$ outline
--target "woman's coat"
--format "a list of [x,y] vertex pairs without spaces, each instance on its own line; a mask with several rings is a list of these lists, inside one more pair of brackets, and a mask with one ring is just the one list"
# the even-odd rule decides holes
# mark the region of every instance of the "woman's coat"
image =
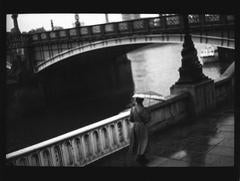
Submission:
[[131,109],[130,118],[130,122],[132,122],[134,123],[133,127],[131,131],[130,138],[130,146],[129,148],[131,153],[135,155],[143,155],[146,151],[148,144],[148,130],[146,124],[149,120],[150,118],[149,114],[143,106],[137,104]]

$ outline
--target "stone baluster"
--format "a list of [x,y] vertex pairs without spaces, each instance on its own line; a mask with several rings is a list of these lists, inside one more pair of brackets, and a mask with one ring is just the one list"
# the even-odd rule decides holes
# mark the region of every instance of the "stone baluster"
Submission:
[[111,148],[111,138],[110,134],[109,125],[105,127],[104,128],[104,132],[105,144],[105,148],[106,150],[110,150]]
[[93,141],[94,149],[94,153],[96,157],[100,155],[102,150],[101,149],[101,143],[99,133],[98,129],[97,131],[96,129],[93,133]]
[[125,142],[128,142],[128,122],[127,124],[128,121],[126,117],[122,122],[123,130],[123,134]]
[[39,152],[39,156],[41,164],[41,166],[51,166],[52,165],[52,161],[50,155],[49,149],[47,148],[45,149],[44,149]]
[[80,166],[82,162],[82,152],[81,139],[78,137],[74,138],[72,141],[73,145],[73,149],[74,159],[75,166]]

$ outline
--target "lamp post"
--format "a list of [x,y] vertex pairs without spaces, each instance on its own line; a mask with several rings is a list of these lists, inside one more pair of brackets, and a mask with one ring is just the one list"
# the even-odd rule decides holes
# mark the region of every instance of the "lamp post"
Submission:
[[179,70],[180,77],[176,84],[183,84],[194,83],[202,81],[208,79],[202,72],[202,66],[199,61],[198,58],[197,54],[197,50],[195,49],[189,29],[188,16],[188,14],[183,14],[185,15],[182,15],[184,27],[184,39],[183,48],[181,53],[182,57],[182,61],[181,59],[182,64]]
[[52,31],[54,31],[54,27],[52,19],[51,21],[51,25]]
[[105,15],[105,19],[106,23],[109,23],[109,20],[107,12]]
[[18,26],[18,21],[17,20],[18,14],[12,14],[12,17],[14,25],[13,32],[16,34],[20,34],[21,33]]
[[75,27],[80,27],[79,16],[78,14],[75,14]]
[[188,92],[190,97],[190,98],[187,104],[189,115],[190,121],[192,116],[194,117],[202,114],[215,108],[216,103],[215,94],[215,86],[214,81],[203,74],[202,70],[202,66],[198,60],[197,51],[194,46],[194,44],[191,37],[190,32],[188,21],[188,14],[182,15],[184,28],[184,39],[183,48],[181,53],[182,57],[182,64],[179,70],[180,77],[178,81],[170,88],[171,94],[175,94],[181,92]]

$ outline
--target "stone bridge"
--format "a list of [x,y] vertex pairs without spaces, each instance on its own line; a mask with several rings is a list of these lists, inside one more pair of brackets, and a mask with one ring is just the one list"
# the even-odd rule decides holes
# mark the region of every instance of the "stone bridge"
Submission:
[[[145,45],[151,43],[181,43],[183,40],[183,20],[181,15],[172,15],[153,18],[147,18],[121,22],[117,22],[79,27],[75,28],[37,33],[29,35],[22,34],[13,36],[9,34],[7,38],[7,61],[10,62],[13,58],[13,51],[21,55],[26,59],[28,66],[32,68],[36,73],[44,69],[49,66],[73,56],[88,52],[89,53],[98,49],[109,48],[119,46],[127,46],[123,49],[118,51],[124,53],[138,47],[132,45]],[[234,16],[230,15],[222,15],[210,14],[200,15],[196,14],[194,15],[188,15],[190,30],[193,37],[193,41],[197,43],[213,44],[220,47],[230,48],[234,49]]]

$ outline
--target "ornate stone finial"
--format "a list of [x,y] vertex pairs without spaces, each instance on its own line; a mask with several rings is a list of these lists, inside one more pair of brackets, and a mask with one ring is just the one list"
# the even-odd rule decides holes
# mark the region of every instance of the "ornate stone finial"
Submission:
[[12,14],[13,24],[14,22],[14,29],[13,27],[12,32],[16,34],[20,34],[21,33],[18,26],[18,21],[17,20],[18,14]]
[[75,27],[80,27],[79,16],[78,14],[75,14]]

